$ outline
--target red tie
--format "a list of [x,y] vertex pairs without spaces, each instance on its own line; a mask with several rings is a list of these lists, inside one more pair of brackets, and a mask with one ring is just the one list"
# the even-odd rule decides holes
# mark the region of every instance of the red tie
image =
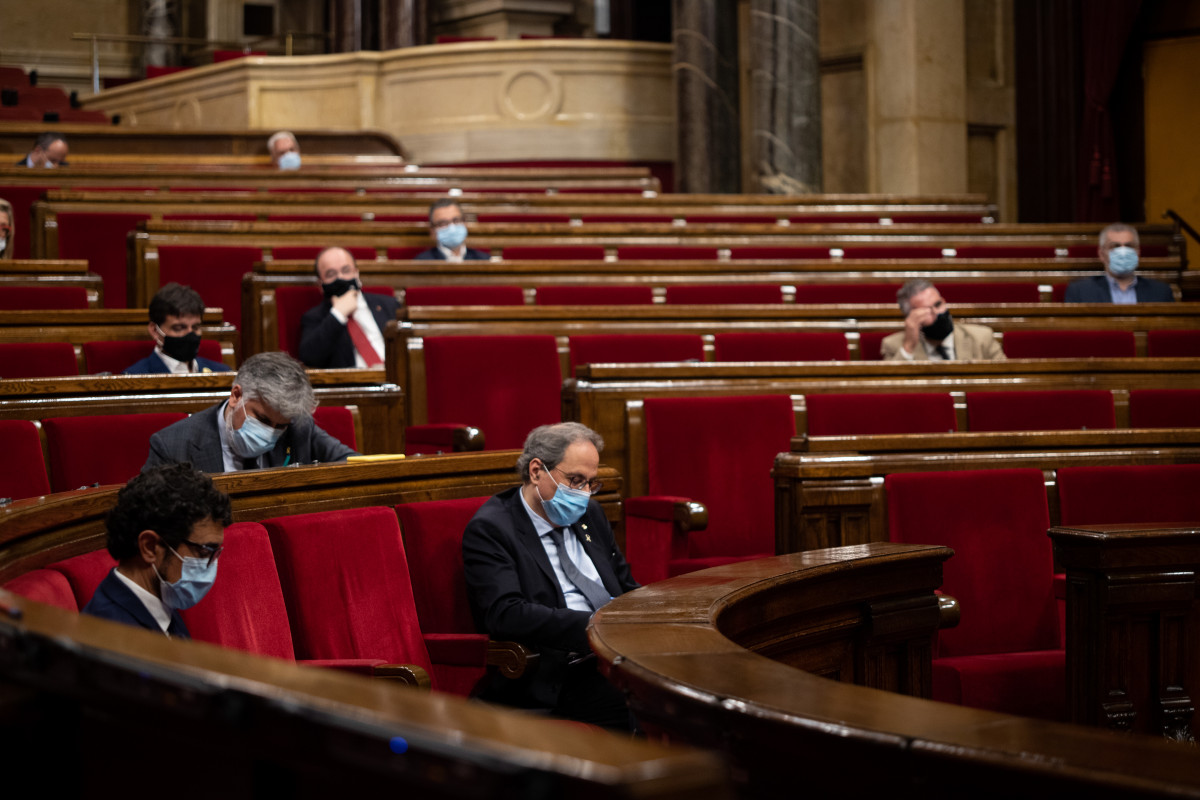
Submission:
[[347,328],[358,354],[362,357],[368,367],[376,367],[382,365],[383,361],[371,344],[367,336],[361,327],[353,318],[348,318],[347,323]]

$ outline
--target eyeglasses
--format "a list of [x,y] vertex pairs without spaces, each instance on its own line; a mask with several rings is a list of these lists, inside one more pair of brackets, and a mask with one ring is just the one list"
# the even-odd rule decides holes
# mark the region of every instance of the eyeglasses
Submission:
[[603,488],[603,482],[598,479],[587,479],[579,475],[568,475],[556,466],[548,471],[559,471],[567,482],[568,487],[577,491],[586,491],[592,495],[596,494]]
[[459,216],[453,218],[430,223],[434,229],[440,229],[456,224],[464,224],[464,219],[460,216]]
[[223,550],[223,545],[213,544],[202,544],[185,539],[181,542],[188,545],[192,550],[205,554],[199,557],[207,557],[207,566],[211,567]]

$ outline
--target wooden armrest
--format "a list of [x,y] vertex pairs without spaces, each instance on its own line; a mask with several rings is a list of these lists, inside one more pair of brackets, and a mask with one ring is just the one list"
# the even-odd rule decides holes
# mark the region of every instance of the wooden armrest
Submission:
[[437,451],[461,452],[482,451],[485,445],[485,435],[477,428],[462,424],[444,424],[413,425],[406,428],[406,442],[408,447],[416,446],[421,449],[414,452]]
[[952,596],[939,594],[938,599],[939,610],[941,617],[939,625],[939,629],[945,629],[957,627],[960,621],[961,613],[959,604],[956,598]]
[[399,683],[427,691],[431,690],[431,679],[429,673],[423,668],[417,665],[399,664],[385,664],[374,667],[373,677],[394,680]]
[[505,678],[513,679],[518,678],[535,668],[540,658],[540,654],[533,651],[521,644],[509,641],[488,641],[487,663],[489,667],[496,667]]

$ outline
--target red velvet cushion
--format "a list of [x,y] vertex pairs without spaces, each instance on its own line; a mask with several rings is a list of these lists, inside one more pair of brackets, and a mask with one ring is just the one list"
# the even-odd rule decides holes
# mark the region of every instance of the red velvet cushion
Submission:
[[0,496],[17,500],[49,494],[50,488],[37,428],[31,420],[0,420],[0,449],[5,455],[0,461]]
[[271,545],[266,529],[256,522],[242,522],[226,527],[224,537],[224,549],[219,558],[217,578],[207,595],[196,606],[181,613],[193,638],[261,655],[293,660],[294,654],[291,631]]
[[538,288],[536,294],[536,304],[541,305],[629,305],[653,303],[653,289],[649,286],[641,285],[615,286],[547,286]]
[[825,361],[848,360],[849,352],[845,334],[840,332],[782,332],[748,333],[735,332],[714,334],[714,355],[716,361]]
[[1037,283],[951,283],[949,284],[940,284],[939,288],[945,301],[955,303],[1039,303],[1041,298]]
[[54,492],[67,491],[92,485],[124,483],[141,471],[149,453],[149,439],[154,433],[186,417],[183,412],[48,418],[42,421],[46,436],[51,482]]
[[314,410],[313,418],[317,426],[351,448],[357,450],[354,422],[352,413],[349,408],[341,406],[320,406]]
[[0,343],[0,379],[78,376],[80,372],[73,344],[65,342],[16,342],[12,343]]
[[651,245],[643,246],[634,246],[618,246],[617,251],[617,257],[619,261],[634,260],[716,260],[718,256],[718,248],[712,247]]
[[318,223],[329,222],[344,222],[355,223],[364,221],[360,214],[331,214],[327,215],[315,214],[269,214],[266,220],[274,222],[314,222]]
[[932,663],[933,700],[1047,720],[1067,721],[1065,649],[1035,651],[936,659]]
[[771,215],[757,214],[692,214],[688,213],[685,220],[689,225],[704,224],[768,224],[772,225],[777,223],[778,217]]
[[860,359],[864,361],[871,360],[880,360],[882,357],[881,349],[882,341],[890,334],[886,332],[866,331],[862,331],[859,339]]
[[623,334],[602,335],[572,335],[569,340],[570,358],[570,369],[573,375],[577,365],[599,363],[638,363],[704,361],[703,341],[699,335],[681,334]]
[[517,306],[525,304],[523,288],[517,286],[428,286],[407,288],[405,292],[405,303],[411,307],[419,306],[476,305],[499,306]]
[[837,304],[850,303],[873,304],[894,304],[900,284],[812,284],[796,286],[795,300],[796,304]]
[[0,310],[37,310],[82,309],[88,308],[87,288],[78,286],[6,286],[0,294]]
[[930,246],[910,245],[898,242],[894,244],[867,246],[856,246],[852,245],[842,247],[844,258],[851,259],[925,259],[940,260],[942,256],[942,246]]
[[827,247],[793,246],[779,245],[781,246],[754,246],[734,247],[730,249],[730,258],[736,260],[829,260],[831,250]]
[[462,336],[426,337],[424,341],[428,414],[430,423],[456,422],[473,426],[483,431],[487,449],[522,448],[526,436],[534,427],[561,421],[561,376],[555,336],[542,336]]
[[224,221],[247,222],[254,222],[258,220],[258,216],[254,214],[220,213],[202,213],[196,214],[180,213],[178,214],[163,214],[161,218],[165,221]]
[[958,430],[953,400],[949,393],[879,393],[875,394],[811,394],[806,396],[808,435],[813,436],[920,433],[934,433]]
[[1151,357],[1200,357],[1200,330],[1152,330],[1147,332],[1147,354]]
[[[110,308],[124,308],[127,304],[126,238],[128,233],[135,230],[138,222],[149,220],[150,214],[124,213],[64,212],[57,215],[59,249],[59,257],[65,259],[86,259],[89,263],[89,270],[101,276],[105,289],[105,305]],[[176,278],[163,278],[163,284]],[[191,282],[183,279],[185,285]],[[240,274],[238,287],[240,291]]]
[[242,320],[241,287],[243,274],[253,271],[255,263],[263,260],[262,249],[258,247],[203,245],[165,245],[158,247],[160,286],[173,281],[189,286],[200,294],[207,307],[222,307],[225,322],[240,327]]
[[1131,390],[1129,401],[1130,427],[1137,428],[1200,427],[1200,390],[1192,389],[1182,389],[1148,390]]
[[411,575],[416,606],[422,630],[428,633],[468,633],[476,631],[466,592],[462,555],[462,534],[468,523],[488,497],[474,497],[458,499],[401,504],[395,507],[407,553],[421,567]]
[[895,223],[916,224],[927,224],[980,223],[984,222],[984,216],[980,214],[968,214],[944,212],[916,213],[899,212],[888,215]]
[[[271,255],[274,260],[314,260],[325,247],[316,245],[308,246],[284,246],[271,248]],[[375,248],[367,246],[350,246],[344,248],[358,261],[371,261],[376,259],[377,255]]]
[[[0,187],[0,196],[12,205],[13,213],[12,228],[22,234],[15,237],[14,259],[27,259],[31,257],[31,243],[29,233],[32,229],[31,215],[30,211],[33,203],[39,201],[45,192],[58,188],[53,186],[4,185]],[[107,302],[108,307],[123,307],[125,298],[123,292],[119,297],[111,299]],[[111,292],[111,286],[105,281],[106,288]],[[113,301],[121,301],[119,306]],[[122,245],[122,258],[124,252]]]
[[1055,257],[1055,248],[1051,246],[1005,245],[970,245],[956,247],[957,258],[973,258],[977,259],[986,258],[992,259],[1037,258],[1046,259]]
[[971,431],[1012,431],[1112,429],[1116,426],[1112,391],[1106,390],[1065,390],[1059,391],[971,392],[967,395],[968,424]]
[[90,601],[96,590],[118,562],[104,549],[73,557],[49,565],[48,569],[56,571],[64,575],[70,585],[79,609],[82,610]]
[[1057,473],[1061,524],[1068,525],[1148,523],[1200,523],[1200,464],[1171,464],[1163,465],[1077,467],[1061,468]]
[[502,255],[505,260],[603,260],[605,256],[605,248],[601,246],[577,245],[549,246],[507,246],[503,248]]
[[323,296],[319,287],[315,285],[282,285],[275,288],[277,327],[279,339],[278,348],[297,358],[300,338],[301,320],[304,313],[322,302]]
[[9,591],[31,600],[51,605],[70,611],[78,612],[80,608],[76,601],[70,585],[65,576],[56,571],[47,569],[36,569],[17,577],[5,584],[3,588]]
[[1056,283],[1051,285],[1051,301],[1053,302],[1060,303],[1065,301],[1065,294],[1068,284],[1066,283]]
[[737,304],[771,304],[783,302],[782,288],[778,285],[772,284],[701,284],[699,285],[673,285],[666,288],[666,303],[671,304],[701,304],[714,305]]
[[416,258],[414,257],[429,248],[422,246],[401,246],[399,247],[388,247],[386,253],[388,259],[399,260],[406,260]]
[[956,628],[940,631],[938,641],[939,657],[1056,649],[1059,640],[1057,611],[1054,598],[1051,544],[1046,532],[1050,528],[1043,474],[1035,468],[949,472],[895,473],[885,479],[888,507],[889,538],[896,542],[945,545],[954,549],[955,555],[944,564],[943,592],[959,599],[962,621]]
[[1089,331],[1011,331],[1004,333],[1003,348],[1008,358],[1077,358],[1100,357],[1134,357],[1136,353],[1134,334],[1130,331],[1095,330]]
[[511,223],[528,224],[542,223],[553,224],[569,224],[572,217],[568,214],[540,214],[536,213],[522,214],[493,214],[481,213],[476,215],[477,222],[483,224],[502,223],[507,224]]
[[[155,347],[153,341],[147,338],[138,340],[85,342],[82,346],[87,373],[93,375],[105,372],[120,374],[129,367],[150,355]],[[198,356],[221,363],[223,361],[220,342],[212,339],[202,339]]]
[[609,223],[650,223],[669,224],[673,222],[674,217],[670,215],[638,214],[591,214],[582,216],[580,221],[584,224]]
[[647,448],[648,491],[652,495],[668,495],[689,498],[707,505],[709,522],[707,530],[689,533],[689,558],[767,555],[774,553],[774,484],[770,474],[776,455],[789,449],[791,437],[795,435],[795,421],[791,398],[785,395],[758,396],[649,398],[644,401]]
[[362,508],[267,519],[263,523],[269,534],[292,631],[296,657],[306,659],[382,658],[389,663],[415,664],[431,671],[428,654],[420,633],[408,565],[395,513],[389,508]]

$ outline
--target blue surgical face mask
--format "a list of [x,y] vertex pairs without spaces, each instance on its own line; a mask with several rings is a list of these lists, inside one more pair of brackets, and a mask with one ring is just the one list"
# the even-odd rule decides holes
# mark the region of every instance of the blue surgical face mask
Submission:
[[[245,411],[245,399],[242,404],[226,417],[226,430],[231,449],[240,458],[254,458],[272,450],[283,434],[283,430],[269,426],[256,419],[247,415]],[[232,422],[233,417],[240,409],[245,417],[243,424],[240,428],[234,428]]]
[[548,499],[542,499],[540,489],[535,486],[544,511],[550,522],[556,526],[569,526],[581,519],[588,507],[592,495],[586,491],[576,490],[555,481],[556,487],[554,495]]
[[301,157],[299,153],[294,151],[289,151],[281,156],[277,162],[279,170],[298,170],[301,166]]
[[217,561],[206,558],[183,557],[167,544],[167,548],[182,562],[181,577],[174,583],[169,582],[155,569],[155,573],[159,577],[161,598],[168,611],[183,610],[193,607],[206,595],[213,585],[217,572]]
[[1119,246],[1109,251],[1109,271],[1115,276],[1122,277],[1130,274],[1138,267],[1138,252],[1131,246]]
[[467,230],[465,225],[460,223],[455,223],[436,229],[436,237],[439,245],[448,249],[454,250],[463,244],[467,236]]

